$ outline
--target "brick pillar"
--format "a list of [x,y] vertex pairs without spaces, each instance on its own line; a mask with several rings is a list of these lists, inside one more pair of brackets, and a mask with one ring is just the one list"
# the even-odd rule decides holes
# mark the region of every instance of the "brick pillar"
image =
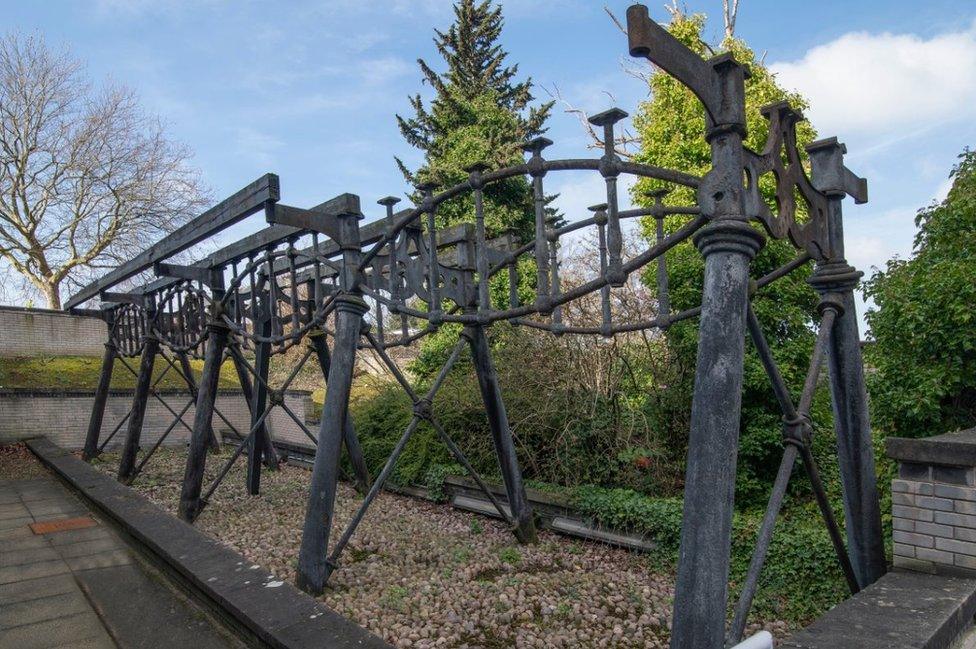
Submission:
[[976,428],[922,439],[894,438],[886,439],[887,455],[899,462],[898,478],[892,481],[893,548],[894,567],[928,573],[976,575]]

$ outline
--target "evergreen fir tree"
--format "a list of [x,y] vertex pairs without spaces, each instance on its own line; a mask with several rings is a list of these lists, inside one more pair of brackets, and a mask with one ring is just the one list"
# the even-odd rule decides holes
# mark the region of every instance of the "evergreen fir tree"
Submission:
[[[397,157],[397,163],[410,184],[433,182],[444,188],[466,180],[465,168],[480,161],[495,169],[519,163],[523,159],[522,144],[546,131],[544,124],[551,110],[552,102],[533,107],[532,80],[517,81],[518,65],[506,65],[507,54],[498,43],[504,21],[500,6],[493,6],[491,0],[460,0],[454,5],[455,21],[446,32],[436,30],[435,44],[447,67],[445,72],[436,72],[424,59],[417,59],[424,79],[437,93],[428,107],[419,94],[409,98],[415,115],[408,118],[396,115],[400,131],[409,144],[425,152],[425,160],[417,170],[411,170]],[[485,189],[485,217],[489,237],[510,229],[521,235],[531,237],[534,221],[529,185],[520,177],[493,184]],[[472,220],[471,197],[465,196],[440,207],[438,214],[439,226]]]

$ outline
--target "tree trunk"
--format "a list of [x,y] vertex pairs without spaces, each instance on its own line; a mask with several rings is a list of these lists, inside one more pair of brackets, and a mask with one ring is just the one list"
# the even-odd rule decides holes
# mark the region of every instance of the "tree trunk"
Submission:
[[55,310],[61,310],[61,305],[60,288],[58,284],[48,282],[43,286],[42,291],[47,301],[47,308]]

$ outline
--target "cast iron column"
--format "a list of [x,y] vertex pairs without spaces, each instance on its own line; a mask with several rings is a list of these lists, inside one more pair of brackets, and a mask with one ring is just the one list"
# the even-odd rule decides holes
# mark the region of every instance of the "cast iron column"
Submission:
[[[177,355],[183,375],[192,399],[195,403],[198,393],[198,388],[190,360],[186,352],[178,352]],[[212,426],[209,437],[210,449],[214,454],[220,452],[220,442]]]
[[[370,476],[362,453],[362,449],[351,418],[347,416],[343,431],[343,439],[348,453],[355,477],[355,485],[357,492],[365,494],[370,488]],[[324,332],[317,330],[309,333],[309,341],[315,352],[323,376],[328,381],[331,365],[331,357]]]
[[221,320],[218,311],[220,298],[215,292],[212,307],[213,311],[210,315],[208,338],[203,369],[198,390],[194,418],[178,512],[179,518],[192,523],[198,515],[202,507],[200,499],[209,440],[212,424],[213,410],[217,392],[220,368],[229,336],[229,329]]
[[763,238],[748,222],[744,207],[742,138],[745,134],[743,68],[728,56],[712,64],[728,110],[723,123],[710,122],[706,138],[711,146],[712,168],[702,181],[697,195],[702,212],[712,221],[693,238],[705,261],[704,280],[684,498],[684,509],[673,614],[671,649],[720,649],[724,642],[742,384],[746,310],[748,299],[750,261],[763,245]]
[[844,310],[836,318],[828,343],[827,354],[834,421],[837,435],[837,451],[842,485],[848,552],[859,586],[863,588],[879,579],[886,571],[886,564],[869,413],[854,292],[862,273],[846,263],[844,246],[842,200],[849,193],[859,204],[867,201],[866,183],[852,174],[843,166],[844,145],[831,138],[807,146],[812,162],[812,183],[829,199],[827,224],[830,249],[828,258],[819,260],[809,281],[824,299],[830,295],[840,300]]
[[118,481],[125,483],[129,483],[133,477],[145,414],[152,385],[152,381],[155,358],[159,350],[160,342],[153,332],[145,334],[144,344],[137,381],[134,393],[132,406],[118,472]]
[[[251,421],[254,422],[253,393],[254,390],[251,378],[251,374],[246,366],[237,356],[241,351],[240,347],[237,347],[237,353],[229,354],[235,369],[249,413],[251,413]],[[279,460],[277,453],[268,454],[266,451],[264,460],[269,469],[274,470],[278,468]],[[266,429],[264,433],[267,439],[273,439],[273,429],[267,418],[262,424],[262,428]]]
[[537,543],[537,537],[532,510],[526,495],[522,475],[512,437],[508,418],[497,377],[497,373],[492,361],[488,342],[483,325],[465,327],[463,335],[468,339],[493,440],[515,526],[515,535],[521,543]]
[[[256,376],[250,401],[252,429],[267,408],[268,394],[268,381],[271,347],[270,342],[256,342],[254,369]],[[248,445],[246,482],[249,495],[257,495],[260,490],[261,463],[266,450],[272,444],[266,428],[263,424],[254,432]],[[260,321],[255,323],[255,332],[267,338],[272,334],[272,308],[268,291],[261,290],[256,297],[259,301]],[[263,288],[263,282],[259,282],[259,287]]]
[[364,217],[358,212],[337,215],[338,236],[334,238],[342,250],[342,256],[339,280],[340,291],[335,299],[335,341],[326,386],[326,391],[315,456],[297,569],[297,586],[313,594],[322,594],[334,566],[328,560],[329,538],[334,519],[334,509],[339,468],[339,456],[346,424],[350,392],[359,340],[368,306],[362,297],[359,283],[362,277],[359,265],[361,258],[361,247],[358,220]]
[[112,326],[111,315],[106,315],[109,332],[109,337],[106,343],[98,384],[96,388],[92,410],[82,455],[82,460],[91,461],[98,453],[98,447],[103,418],[109,392],[111,379],[114,367],[114,363],[117,353],[117,349],[112,339]]
[[368,305],[358,295],[344,294],[336,298],[336,328],[334,349],[326,387],[326,393],[315,456],[299,558],[297,586],[313,594],[321,594],[333,569],[327,562],[328,542],[334,518],[334,507],[339,467],[339,458],[348,410],[348,404],[357,348],[364,314],[368,311]]

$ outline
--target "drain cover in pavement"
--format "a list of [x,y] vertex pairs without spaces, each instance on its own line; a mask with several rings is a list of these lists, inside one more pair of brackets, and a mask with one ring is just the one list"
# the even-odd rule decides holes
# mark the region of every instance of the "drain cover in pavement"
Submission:
[[35,535],[41,535],[56,532],[66,531],[87,528],[97,525],[97,522],[89,516],[84,516],[75,518],[48,520],[31,523],[29,526]]

